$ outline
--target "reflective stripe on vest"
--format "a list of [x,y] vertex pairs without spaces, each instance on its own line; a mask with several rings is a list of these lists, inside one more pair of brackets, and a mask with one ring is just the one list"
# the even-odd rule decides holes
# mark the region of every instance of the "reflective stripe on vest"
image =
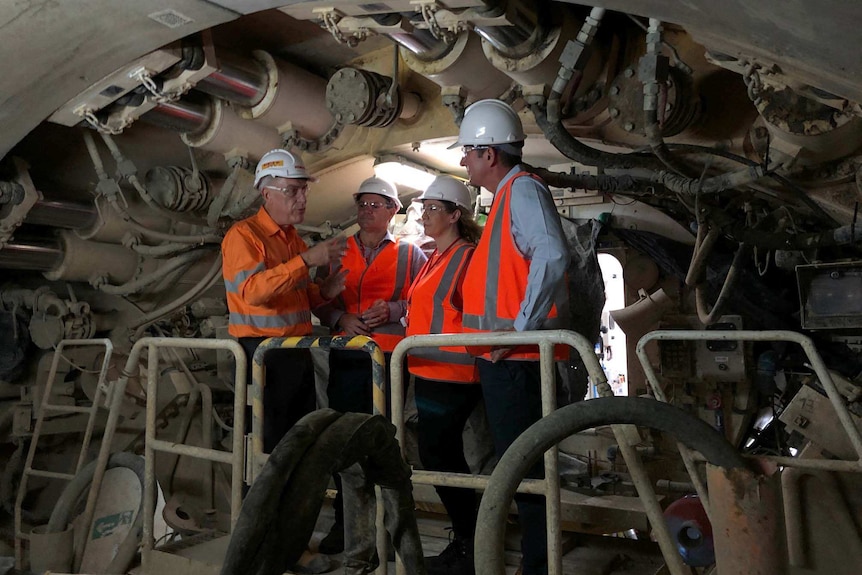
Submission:
[[[432,268],[434,257],[426,263],[410,290],[410,312],[407,335],[424,334],[457,333],[461,331],[460,311],[455,308],[452,299],[458,287],[457,283],[468,258],[473,253],[473,245],[462,242],[449,248],[441,257],[442,261]],[[424,379],[454,382],[471,383],[478,381],[478,370],[475,364],[475,358],[467,354],[464,347],[449,347],[439,348],[415,348],[409,352],[408,368],[411,373]],[[430,281],[436,281],[433,295],[429,298],[425,295],[420,302],[414,299],[414,290],[431,286]],[[445,267],[439,268],[445,261]]]
[[232,280],[224,280],[226,291],[230,293],[238,293],[240,284],[256,273],[261,272],[265,270],[265,266],[262,262],[250,270],[243,270],[237,273]]
[[275,315],[254,315],[231,312],[229,316],[229,320],[231,324],[248,326],[261,329],[286,329],[297,325],[311,322],[311,315],[310,311],[305,310],[299,312],[287,314]]
[[[526,291],[531,260],[524,257],[517,248],[511,230],[511,210],[510,205],[512,186],[515,179],[524,176],[538,178],[524,171],[517,173],[504,184],[495,198],[487,223],[464,279],[464,299],[463,332],[512,331]],[[507,357],[513,359],[537,359],[538,355],[535,346],[518,348]],[[561,325],[558,318],[557,305],[553,304],[543,325],[542,329],[553,329]],[[556,359],[564,359],[568,352],[561,346],[557,346],[555,353]],[[470,351],[480,352],[488,358],[489,346]]]
[[[383,248],[369,264],[365,261],[356,237],[352,235],[347,242],[347,252],[342,260],[342,266],[349,271],[346,288],[340,296],[346,312],[358,315],[369,307],[375,300],[396,301],[406,299],[406,293],[410,278],[413,245],[408,242],[396,242]],[[404,328],[399,322],[389,322],[372,330],[372,337],[384,352],[391,352],[404,335]]]

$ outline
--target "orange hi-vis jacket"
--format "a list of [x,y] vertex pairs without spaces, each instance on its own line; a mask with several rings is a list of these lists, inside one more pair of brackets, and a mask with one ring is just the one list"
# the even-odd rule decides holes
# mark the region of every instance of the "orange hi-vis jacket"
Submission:
[[310,335],[312,329],[310,309],[325,303],[319,292],[319,287],[310,281],[308,269],[300,254],[308,249],[293,227],[282,228],[273,220],[262,206],[255,215],[237,223],[228,231],[222,243],[224,277],[229,313],[229,333],[236,337],[284,337]]
[[[524,171],[517,173],[504,184],[495,198],[482,235],[466,272],[463,285],[464,295],[462,332],[511,331],[525,295],[531,262],[518,249],[512,236],[510,204],[512,184],[519,176],[536,177]],[[539,356],[537,346],[518,346],[505,359],[537,360]],[[558,305],[553,304],[543,329],[554,329]],[[490,359],[490,346],[469,346],[471,352],[480,353],[483,358]],[[568,357],[565,346],[555,346],[555,359],[562,360]]]
[[[461,290],[464,274],[475,247],[464,240],[457,240],[441,254],[436,252],[425,264],[408,292],[408,310],[406,336],[461,332]],[[460,383],[474,383],[479,381],[476,360],[462,347],[416,348],[409,352],[408,361],[409,372],[424,379]]]
[[[375,256],[370,265],[366,261],[354,235],[347,240],[347,250],[342,259],[342,269],[348,270],[344,290],[339,297],[343,303],[345,312],[359,315],[370,307],[377,300],[392,302],[407,299],[407,293],[411,283],[411,272],[413,264],[413,250],[419,250],[412,243],[397,240],[388,244]],[[404,327],[397,321],[383,324],[372,331],[372,337],[384,352],[391,352],[404,335]]]

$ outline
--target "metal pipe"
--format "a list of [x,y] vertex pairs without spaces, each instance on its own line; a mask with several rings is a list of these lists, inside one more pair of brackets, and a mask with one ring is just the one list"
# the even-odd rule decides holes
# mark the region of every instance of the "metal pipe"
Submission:
[[200,260],[203,256],[199,253],[203,248],[198,248],[196,250],[173,258],[165,264],[150,273],[136,277],[136,278],[121,285],[103,284],[95,286],[101,291],[113,295],[127,295],[137,293],[156,282],[168,276],[176,271],[191,265]]
[[26,242],[5,244],[0,251],[0,269],[11,269],[47,272],[57,268],[62,262],[64,258],[64,252],[58,239],[53,238],[27,240]]
[[[519,3],[518,9],[508,10],[507,1],[498,2],[489,2],[485,8],[479,8],[475,11],[489,18],[499,17],[504,15],[511,25],[505,26],[475,26],[475,32],[488,42],[499,52],[509,57],[518,58],[526,56],[539,44],[546,34],[540,21],[540,15],[524,10],[524,5]],[[541,10],[541,2],[536,6]]]
[[761,331],[743,330],[734,331],[726,330],[705,331],[667,330],[659,330],[647,334],[640,339],[637,345],[636,351],[646,377],[659,401],[667,401],[656,373],[649,360],[645,347],[650,341],[657,340],[695,341],[706,340],[747,341],[786,341],[796,343],[802,348],[835,410],[838,418],[859,458],[855,461],[821,460],[787,457],[761,456],[760,458],[780,465],[807,468],[862,472],[862,437],[844,403],[843,397],[837,388],[827,367],[810,338],[795,332],[784,330],[765,330]]
[[[206,450],[212,450],[212,442],[213,402],[211,387],[199,382],[196,386],[202,398],[202,441]],[[208,507],[206,510],[215,509],[215,502],[213,496],[213,471],[212,460],[206,458],[203,463],[203,486],[204,499]]]
[[[558,468],[559,455],[556,443],[544,453],[546,516],[547,554],[552,559],[548,561],[548,575],[562,575],[562,541],[560,525],[561,521],[560,478]],[[543,386],[543,391],[547,388],[549,392],[541,394],[543,418],[550,415],[556,410],[556,394],[550,391],[555,390],[556,372],[554,360],[554,344],[546,340],[539,343],[540,359],[540,382],[549,382]]]
[[[449,50],[449,46],[443,41],[434,37],[428,29],[414,28],[409,32],[387,32],[381,33],[407,50],[421,60],[430,61],[441,57]],[[396,13],[370,15],[375,22],[384,26],[397,26],[405,15]],[[406,14],[408,18],[414,14]]]
[[746,469],[725,469],[709,465],[707,469],[710,492],[713,499],[713,514],[710,518],[714,539],[717,572],[744,575],[769,575],[788,572],[785,545],[780,492],[777,474],[770,477],[758,475]]
[[183,99],[172,102],[158,103],[154,108],[140,117],[141,121],[178,132],[195,134],[201,131],[210,124],[213,113],[211,102],[208,98],[201,102],[193,101],[189,99]]
[[201,80],[195,85],[195,89],[219,98],[245,106],[254,106],[262,100],[266,91],[267,83],[267,73],[264,67],[254,60],[245,58],[241,58],[226,52],[221,52],[218,58],[219,69]]
[[40,225],[70,229],[88,228],[96,224],[98,220],[98,213],[94,204],[81,202],[52,200],[45,199],[37,201],[26,215],[24,222],[28,224]]
[[785,529],[785,536],[787,544],[789,566],[802,569],[806,566],[805,531],[803,508],[801,498],[800,481],[809,471],[796,468],[784,470],[781,475],[782,497],[784,507]]

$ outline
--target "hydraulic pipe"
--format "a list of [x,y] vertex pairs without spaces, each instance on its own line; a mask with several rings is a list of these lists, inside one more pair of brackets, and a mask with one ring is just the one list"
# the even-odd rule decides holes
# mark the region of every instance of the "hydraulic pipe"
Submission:
[[268,79],[266,68],[255,60],[239,58],[228,53],[220,53],[219,58],[219,70],[201,80],[195,85],[195,89],[219,98],[245,106],[251,107],[259,103],[265,95]]
[[12,269],[45,272],[51,271],[60,265],[64,258],[64,252],[57,239],[34,239],[26,242],[6,244],[0,251],[0,269]]
[[498,51],[508,57],[519,58],[528,55],[537,44],[546,34],[538,21],[538,15],[533,14],[531,19],[530,14],[522,9],[507,10],[506,2],[492,2],[484,9],[476,10],[486,17],[498,17],[505,14],[511,25],[507,26],[475,26],[475,31]]
[[202,102],[194,102],[187,99],[183,99],[173,102],[158,103],[152,110],[141,116],[141,120],[145,122],[182,133],[198,133],[211,123],[213,111],[209,100]]
[[[450,49],[445,42],[434,37],[429,30],[414,28],[412,32],[388,32],[383,34],[421,60],[426,61],[431,61],[441,57]],[[386,26],[396,26],[401,20],[404,15],[397,13],[391,13],[370,16],[376,23]]]
[[37,201],[27,214],[24,223],[70,229],[88,228],[96,224],[98,220],[98,214],[94,204],[89,204],[80,202],[51,200],[46,199]]

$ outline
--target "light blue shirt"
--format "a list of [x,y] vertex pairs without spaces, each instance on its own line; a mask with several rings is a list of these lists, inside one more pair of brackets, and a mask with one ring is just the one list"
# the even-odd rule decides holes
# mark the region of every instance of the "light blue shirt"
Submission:
[[[565,283],[565,273],[570,261],[570,257],[564,232],[549,189],[543,184],[531,177],[524,176],[516,179],[512,184],[510,204],[511,228],[514,242],[517,248],[530,262],[527,286],[518,315],[514,321],[514,330],[519,331],[541,329],[553,303],[564,306],[567,302],[567,287]],[[506,174],[495,192],[495,200],[502,186],[515,174],[524,170],[520,165],[516,165]],[[558,313],[564,314],[561,308]]]

